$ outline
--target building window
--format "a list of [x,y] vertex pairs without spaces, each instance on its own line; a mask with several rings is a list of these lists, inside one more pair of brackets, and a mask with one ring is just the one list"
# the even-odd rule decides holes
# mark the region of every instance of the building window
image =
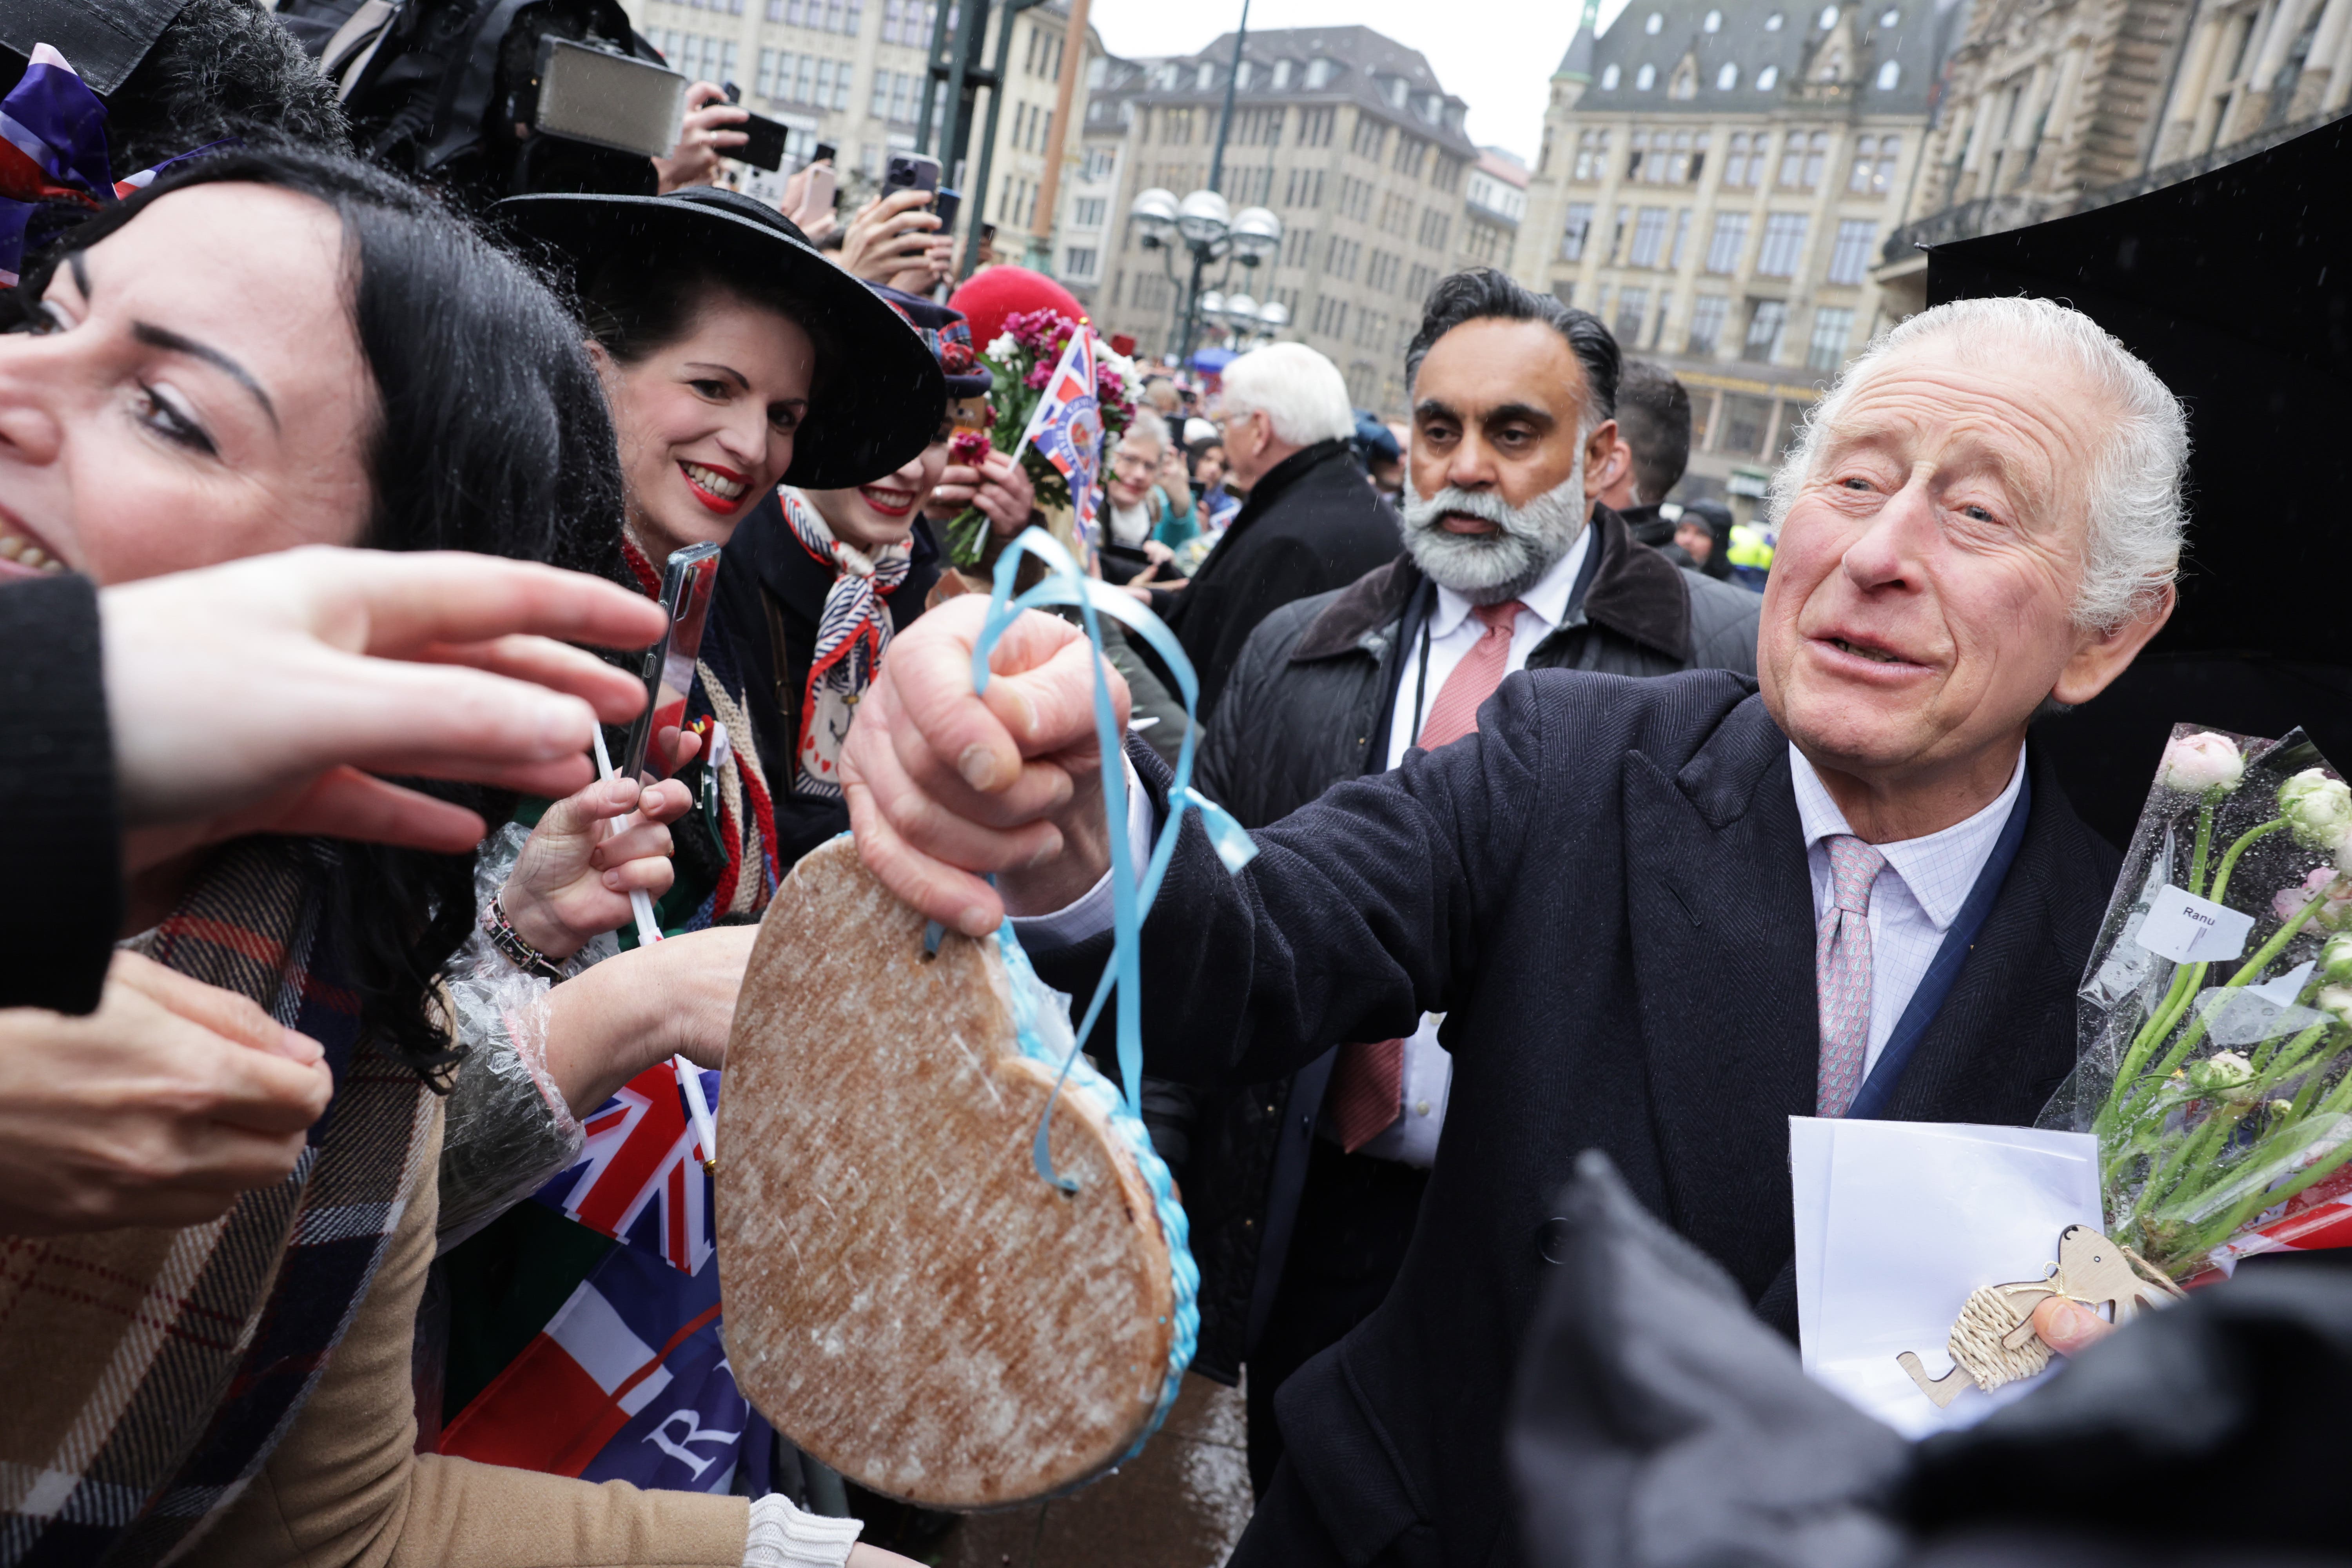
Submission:
[[1686,352],[1694,355],[1713,355],[1719,350],[1722,330],[1727,309],[1727,300],[1725,296],[1699,295],[1694,299],[1688,332]]
[[1770,92],[1776,89],[1778,75],[1778,68],[1774,65],[1767,65],[1759,71],[1755,83],[1755,89],[1761,92]]
[[1703,31],[1711,34],[1719,32],[1722,23],[1722,12],[1711,9],[1706,13],[1703,22]]
[[1610,145],[1610,132],[1588,130],[1580,132],[1577,155],[1571,177],[1578,182],[1598,181],[1605,176]]
[[1772,213],[1768,215],[1756,264],[1758,276],[1786,278],[1794,275],[1802,248],[1808,220],[1807,216],[1800,213]]
[[1785,301],[1774,300],[1750,300],[1750,318],[1742,350],[1743,359],[1769,364],[1778,359],[1787,323],[1788,308]]
[[1319,89],[1328,85],[1336,73],[1336,66],[1328,58],[1317,58],[1309,63],[1306,75],[1306,87],[1310,90]]
[[1751,165],[1751,138],[1746,133],[1734,133],[1730,139],[1722,184],[1727,188],[1746,187],[1754,184],[1753,167],[1761,164],[1769,154],[1769,138],[1761,133],[1753,139],[1754,162]]
[[1669,212],[1664,207],[1643,207],[1638,212],[1628,265],[1639,268],[1654,268],[1661,265]]
[[1711,274],[1729,275],[1737,271],[1748,230],[1749,215],[1743,213],[1718,213],[1716,217],[1704,268]]
[[1576,261],[1582,258],[1590,234],[1594,210],[1592,204],[1580,203],[1569,205],[1560,245],[1559,258],[1566,261]]
[[1662,14],[1654,11],[1648,15],[1644,23],[1644,33],[1650,36],[1657,36],[1662,30],[1664,20]]
[[1864,136],[1858,139],[1853,161],[1849,173],[1848,192],[1859,195],[1884,195],[1891,184],[1901,140],[1895,136],[1879,137]]
[[1638,348],[1649,300],[1649,291],[1643,288],[1621,289],[1612,330],[1622,346],[1630,349]]
[[1809,137],[1801,132],[1791,133],[1786,138],[1780,163],[1777,183],[1783,188],[1811,190],[1818,187],[1826,164],[1829,134],[1820,131]]
[[1830,283],[1850,285],[1861,282],[1868,263],[1875,234],[1875,224],[1867,219],[1841,221],[1825,279]]
[[1646,63],[1640,67],[1635,79],[1635,91],[1648,91],[1654,87],[1656,78],[1655,66]]
[[1850,308],[1822,306],[1815,310],[1807,361],[1809,368],[1826,373],[1834,373],[1843,362],[1854,313]]
[[1675,235],[1671,254],[1666,265],[1678,271],[1684,264],[1694,216],[1692,209],[1686,207],[1679,210],[1676,215]]
[[1767,18],[1764,25],[1767,32],[1776,32],[1781,29],[1784,23],[1784,17],[1782,13],[1777,11],[1770,14]]
[[1604,67],[1601,76],[1600,85],[1602,90],[1607,91],[1615,90],[1619,86],[1622,79],[1620,67],[1615,62]]
[[1882,64],[1876,75],[1875,83],[1877,89],[1884,91],[1892,90],[1898,86],[1901,75],[1899,64],[1894,60],[1887,60]]
[[1094,247],[1072,247],[1066,248],[1064,276],[1072,279],[1091,279],[1097,276],[1098,252]]
[[1827,5],[1822,8],[1817,20],[1817,26],[1820,30],[1826,31],[1835,26],[1840,14],[1836,5]]
[[1738,80],[1738,68],[1737,64],[1727,62],[1718,70],[1716,82],[1717,90],[1728,91],[1736,89]]
[[1289,85],[1292,73],[1292,63],[1288,58],[1276,61],[1273,69],[1272,85],[1276,90],[1286,89]]

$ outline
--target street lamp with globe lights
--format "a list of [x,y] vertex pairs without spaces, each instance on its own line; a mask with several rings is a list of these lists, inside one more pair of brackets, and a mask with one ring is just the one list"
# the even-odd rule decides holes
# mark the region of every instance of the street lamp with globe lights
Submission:
[[[1168,278],[1181,287],[1182,302],[1178,331],[1180,365],[1189,363],[1204,321],[1229,321],[1229,307],[1223,290],[1233,283],[1233,267],[1238,262],[1246,276],[1279,250],[1284,229],[1277,216],[1261,205],[1233,214],[1224,197],[1212,189],[1197,189],[1179,200],[1172,192],[1156,186],[1139,193],[1129,213],[1145,250],[1161,249]],[[1203,275],[1213,262],[1224,262],[1218,289],[1203,292]],[[1176,251],[1180,246],[1191,255],[1189,281],[1176,273]],[[1265,317],[1253,302],[1251,321],[1265,326]]]

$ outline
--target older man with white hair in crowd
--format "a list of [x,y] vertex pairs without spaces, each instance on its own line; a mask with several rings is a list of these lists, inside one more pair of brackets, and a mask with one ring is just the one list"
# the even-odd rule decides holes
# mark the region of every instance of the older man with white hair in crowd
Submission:
[[1397,546],[1397,516],[1368,485],[1349,445],[1356,425],[1343,379],[1330,360],[1301,343],[1263,346],[1230,363],[1223,374],[1220,416],[1229,482],[1247,492],[1246,500],[1187,586],[1153,592],[1150,603],[1173,629],[1200,678],[1200,716],[1206,721],[1250,633],[1269,613],[1292,601],[1343,586],[1390,558]]
[[[2037,712],[2095,698],[2167,620],[2181,541],[2187,425],[2176,398],[2087,317],[2046,300],[1958,301],[1907,321],[1851,365],[1819,405],[1777,489],[1780,550],[1762,608],[1758,681],[1705,669],[1640,681],[1561,670],[1507,679],[1468,737],[1329,793],[1255,837],[1261,854],[1236,878],[1188,826],[1143,933],[1146,1051],[1155,1074],[1202,1082],[1265,1080],[1341,1042],[1407,1034],[1423,1012],[1443,1010],[1454,1071],[1447,1120],[1413,1245],[1382,1308],[1289,1380],[1276,1404],[1286,1457],[1233,1561],[1240,1565],[1511,1561],[1502,1444],[1505,1390],[1545,1262],[1549,1206],[1583,1149],[1603,1150],[1643,1203],[1727,1268],[1769,1321],[1794,1331],[1787,1118],[1811,1115],[2024,1124],[2074,1062],[2074,992],[2110,894],[2118,858],[2075,818],[2028,728]],[[1082,994],[1108,945],[1103,770],[1088,750],[1091,660],[1067,624],[1034,617],[1013,629],[984,700],[971,692],[969,654],[981,615],[948,606],[898,644],[850,752],[850,805],[865,858],[902,895],[964,931],[988,931],[1007,910],[1047,982]],[[1109,776],[1151,820],[1166,810],[1159,767],[1136,752]]]

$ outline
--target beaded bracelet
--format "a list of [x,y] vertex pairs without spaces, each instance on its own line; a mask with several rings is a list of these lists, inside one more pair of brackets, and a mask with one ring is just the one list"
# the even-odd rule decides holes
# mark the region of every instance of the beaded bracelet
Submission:
[[482,910],[479,924],[494,947],[518,970],[559,983],[566,977],[561,963],[533,946],[514,929],[503,909],[501,898],[496,897]]

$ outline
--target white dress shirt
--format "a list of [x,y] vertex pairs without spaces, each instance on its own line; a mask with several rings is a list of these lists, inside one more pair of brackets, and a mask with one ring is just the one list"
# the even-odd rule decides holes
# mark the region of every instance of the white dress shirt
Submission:
[[[1868,919],[1872,945],[1872,1006],[1864,1075],[1867,1078],[1987,862],[2015,804],[2023,777],[2023,747],[2005,789],[1992,803],[1961,822],[1924,837],[1874,845],[1886,859],[1873,883]],[[1834,879],[1826,839],[1853,831],[1815,770],[1792,743],[1790,755],[1795,795],[1806,844],[1817,930],[1834,900]]]
[[[1401,764],[1415,742],[1447,679],[1486,633],[1485,625],[1472,616],[1473,603],[1463,595],[1442,585],[1436,589],[1436,605],[1426,626],[1429,655],[1425,679],[1421,674],[1421,644],[1401,650],[1405,661],[1397,693],[1385,763],[1390,769]],[[1516,618],[1505,675],[1520,671],[1529,655],[1564,619],[1570,599],[1591,547],[1592,530],[1587,526],[1569,550],[1518,599],[1523,607]]]
[[[1486,635],[1486,626],[1472,615],[1473,602],[1453,589],[1438,585],[1434,608],[1426,625],[1428,660],[1423,675],[1419,643],[1401,650],[1405,662],[1395,701],[1386,758],[1388,768],[1399,766],[1413,745],[1446,679]],[[1450,1087],[1451,1057],[1436,1039],[1442,1014],[1425,1014],[1417,1031],[1404,1041],[1399,1118],[1358,1152],[1422,1168],[1433,1165]],[[1568,551],[1521,596],[1505,669],[1506,676],[1522,670],[1529,655],[1564,619],[1570,597],[1591,548],[1593,530],[1587,526]]]

